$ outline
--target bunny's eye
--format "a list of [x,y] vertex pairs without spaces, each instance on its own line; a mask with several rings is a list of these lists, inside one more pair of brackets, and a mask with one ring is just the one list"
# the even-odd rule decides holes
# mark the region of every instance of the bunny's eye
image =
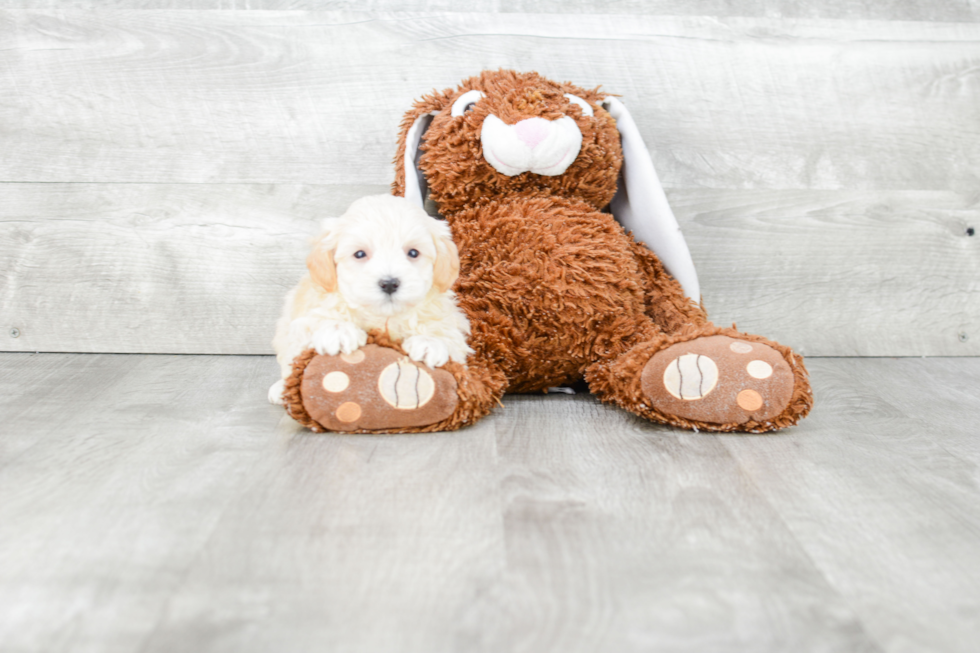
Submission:
[[454,117],[458,117],[474,109],[477,102],[485,96],[480,90],[471,90],[460,96],[452,105],[451,114]]
[[578,105],[581,109],[583,114],[589,116],[594,116],[594,109],[584,100],[576,96],[569,94],[564,94],[571,104]]
[[354,257],[358,259],[362,259],[366,257],[367,255],[365,251],[363,250],[359,250],[354,253]]

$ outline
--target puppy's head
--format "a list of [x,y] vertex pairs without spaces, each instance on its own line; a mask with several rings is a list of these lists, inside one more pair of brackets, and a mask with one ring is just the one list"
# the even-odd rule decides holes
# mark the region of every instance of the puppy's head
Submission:
[[459,270],[458,253],[447,224],[428,216],[423,210],[404,198],[386,195],[359,198],[341,217],[325,220],[324,228],[307,260],[307,264],[312,280],[327,292],[339,292],[352,307],[385,316],[393,315],[416,306],[431,292],[443,293],[449,289],[457,278]]

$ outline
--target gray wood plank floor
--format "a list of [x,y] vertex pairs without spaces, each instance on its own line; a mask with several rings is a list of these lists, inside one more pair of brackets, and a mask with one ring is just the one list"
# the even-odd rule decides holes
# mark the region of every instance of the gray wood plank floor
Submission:
[[814,413],[797,428],[771,436],[714,436],[653,426],[597,402],[590,396],[507,396],[504,407],[474,427],[455,433],[403,436],[316,435],[301,429],[263,398],[276,367],[271,357],[28,354],[0,354],[0,652],[119,651],[976,651],[980,625],[980,359],[817,359],[809,361],[818,400]]

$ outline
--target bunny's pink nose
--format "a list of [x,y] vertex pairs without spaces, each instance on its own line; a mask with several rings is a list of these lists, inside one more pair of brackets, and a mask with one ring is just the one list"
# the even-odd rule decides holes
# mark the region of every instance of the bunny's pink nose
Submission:
[[549,122],[541,118],[533,118],[523,120],[515,124],[514,128],[517,135],[529,148],[535,148],[539,143],[545,139],[548,134],[549,128]]

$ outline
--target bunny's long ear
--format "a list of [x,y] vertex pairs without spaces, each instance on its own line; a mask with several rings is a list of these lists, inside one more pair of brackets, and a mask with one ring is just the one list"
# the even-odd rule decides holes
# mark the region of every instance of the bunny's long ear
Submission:
[[432,112],[418,117],[413,123],[406,136],[406,145],[402,160],[405,181],[404,188],[404,197],[423,208],[426,196],[427,186],[424,175],[418,167],[418,161],[421,155],[420,145],[424,134],[436,112]]
[[395,180],[392,186],[392,193],[406,198],[424,208],[427,188],[425,177],[417,164],[422,153],[420,147],[423,137],[433,118],[443,108],[448,105],[452,90],[448,89],[440,93],[435,92],[421,99],[407,112],[402,121],[399,135],[398,148],[395,159]]
[[623,164],[617,191],[610,205],[614,217],[628,231],[632,231],[634,238],[643,243],[655,253],[669,273],[679,282],[687,296],[700,303],[700,289],[697,275],[691,255],[678,223],[669,205],[661,184],[638,128],[626,107],[617,98],[607,97],[602,105],[615,120],[620,133],[623,153]]

